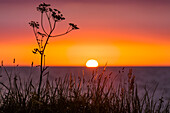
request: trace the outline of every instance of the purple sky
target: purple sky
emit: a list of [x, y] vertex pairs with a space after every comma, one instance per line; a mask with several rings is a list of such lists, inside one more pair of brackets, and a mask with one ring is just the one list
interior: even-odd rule
[[[28, 24], [29, 21], [34, 20], [39, 21], [39, 14], [36, 10], [36, 8], [39, 4], [43, 2], [51, 4], [53, 8], [56, 8], [62, 11], [67, 20], [64, 23], [72, 22], [78, 25], [81, 29], [77, 31], [73, 32], [66, 36], [60, 39], [55, 40], [51, 40], [50, 46], [54, 46], [52, 49], [46, 49], [49, 50], [55, 49], [56, 45], [60, 45], [56, 50], [59, 48], [65, 48], [65, 50], [58, 50], [61, 55], [61, 60], [58, 55], [55, 55], [49, 52], [49, 59], [52, 57], [59, 59], [62, 62], [67, 61], [68, 65], [75, 65], [72, 59], [82, 61], [81, 65], [87, 60], [86, 58], [95, 57], [91, 55], [95, 52], [88, 53], [88, 52], [93, 50], [92, 46], [97, 45], [93, 48], [96, 52], [97, 60], [99, 60], [101, 64], [105, 64], [107, 61], [113, 63], [109, 65], [126, 65], [132, 65], [136, 63], [136, 65], [146, 65], [136, 59], [142, 59], [148, 63], [147, 65], [169, 65], [167, 61], [170, 60], [170, 54], [166, 49], [170, 48], [170, 0], [0, 0], [0, 12], [1, 16], [0, 21], [0, 52], [1, 50], [0, 60], [5, 60], [9, 64], [11, 63], [11, 59], [14, 57], [19, 60], [21, 65], [26, 65], [33, 61], [34, 56], [32, 55], [31, 50], [36, 47], [35, 42], [35, 38], [31, 29]], [[25, 54], [20, 54], [21, 47], [23, 52], [27, 51], [27, 56], [31, 59], [25, 59]], [[87, 51], [88, 57], [84, 53], [76, 54], [71, 54], [73, 51], [77, 53], [83, 51]], [[53, 64], [49, 65], [61, 65], [57, 61]], [[105, 51], [96, 50], [96, 48], [99, 48]], [[115, 54], [110, 51], [119, 51]], [[77, 50], [77, 48], [82, 48], [82, 50]], [[90, 47], [91, 50], [85, 49]], [[153, 55], [152, 51], [156, 51]], [[106, 52], [106, 49], [111, 50]], [[59, 25], [58, 28], [63, 27]], [[102, 56], [104, 52], [105, 56]], [[154, 56], [155, 60], [154, 58], [149, 56]], [[124, 61], [124, 64], [120, 63]], [[127, 52], [128, 49], [130, 53]], [[128, 59], [129, 57], [132, 61]], [[113, 59], [118, 59], [117, 61]], [[153, 59], [152, 63], [150, 61]], [[118, 48], [115, 50], [114, 48]], [[66, 45], [71, 44], [68, 46]]]

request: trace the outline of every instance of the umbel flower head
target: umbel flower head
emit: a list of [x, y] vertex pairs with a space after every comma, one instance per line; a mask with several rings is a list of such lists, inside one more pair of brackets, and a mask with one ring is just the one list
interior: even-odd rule
[[[47, 67], [45, 67], [45, 55], [44, 53], [47, 45], [49, 41], [50, 37], [57, 37], [62, 36], [67, 34], [73, 30], [79, 29], [76, 24], [70, 23], [69, 22], [69, 26], [66, 32], [59, 34], [53, 35], [53, 31], [55, 30], [56, 24], [62, 21], [63, 20], [65, 20], [62, 13], [57, 9], [52, 9], [50, 4], [42, 3], [37, 8], [37, 12], [38, 10], [41, 14], [41, 23], [40, 21], [41, 27], [38, 22], [33, 21], [29, 22], [29, 24], [33, 29], [38, 46], [38, 48], [35, 48], [32, 52], [35, 54], [39, 53], [41, 55], [40, 72], [40, 78], [38, 87], [37, 91], [38, 93], [38, 97], [40, 97], [41, 87], [42, 82], [42, 78]], [[44, 25], [44, 16], [46, 17], [46, 21], [48, 21], [48, 24], [50, 29], [48, 31]], [[38, 28], [42, 27], [41, 28], [41, 29]], [[44, 63], [43, 61], [44, 59]]]
[[72, 24], [74, 23], [69, 23], [69, 24], [72, 28], [73, 29], [80, 29], [76, 26], [78, 25]]
[[44, 4], [40, 4], [37, 8], [37, 11], [40, 11], [42, 13], [46, 12], [44, 13], [51, 12], [51, 14], [54, 20], [57, 21], [61, 20], [65, 20], [65, 19], [59, 10], [50, 8], [47, 8], [52, 5], [48, 4], [42, 3]]
[[52, 5], [48, 4], [42, 3], [44, 4], [40, 4], [37, 8], [37, 11], [39, 11], [43, 13], [43, 12], [47, 12], [49, 10], [46, 8]]
[[30, 21], [32, 22], [29, 22], [29, 24], [31, 27], [39, 29], [39, 23], [34, 21]]

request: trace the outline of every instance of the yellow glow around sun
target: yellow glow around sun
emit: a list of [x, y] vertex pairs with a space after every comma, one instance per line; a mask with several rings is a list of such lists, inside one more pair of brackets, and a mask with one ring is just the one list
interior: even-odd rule
[[86, 67], [98, 67], [98, 62], [96, 60], [90, 59], [92, 60], [88, 60], [86, 63]]

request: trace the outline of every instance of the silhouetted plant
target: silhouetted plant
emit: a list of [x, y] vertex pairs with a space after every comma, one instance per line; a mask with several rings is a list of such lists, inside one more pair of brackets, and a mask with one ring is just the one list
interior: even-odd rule
[[[170, 100], [162, 97], [155, 99], [154, 93], [156, 92], [157, 84], [153, 92], [149, 90], [146, 86], [143, 91], [143, 96], [138, 91], [137, 85], [135, 81], [135, 77], [130, 68], [123, 85], [121, 80], [117, 80], [122, 76], [119, 72], [118, 75], [112, 75], [112, 71], [109, 75], [105, 73], [106, 66], [100, 74], [97, 68], [91, 75], [85, 75], [81, 76], [81, 75], [76, 76], [71, 73], [66, 75], [65, 77], [58, 77], [53, 81], [49, 81], [47, 77], [46, 82], [42, 85], [40, 93], [41, 97], [38, 97], [36, 90], [36, 86], [33, 82], [32, 78], [26, 80], [28, 81], [23, 81], [17, 73], [8, 72], [7, 68], [1, 65], [1, 69], [6, 73], [2, 76], [6, 75], [8, 81], [0, 81], [0, 97], [0, 113], [170, 113]], [[89, 78], [85, 78], [88, 76]], [[118, 83], [117, 85], [116, 80]]]
[[[56, 37], [64, 35], [72, 31], [73, 30], [80, 29], [77, 27], [78, 26], [72, 23], [69, 23], [69, 27], [68, 27], [67, 31], [61, 34], [53, 35], [52, 34], [55, 29], [57, 23], [62, 21], [66, 19], [64, 18], [62, 13], [59, 10], [50, 8], [50, 6], [52, 5], [43, 3], [41, 4], [37, 7], [37, 12], [38, 10], [41, 14], [41, 24], [37, 23], [39, 22], [32, 21], [29, 23], [30, 25], [33, 29], [33, 31], [35, 35], [38, 46], [38, 48], [35, 48], [32, 52], [35, 54], [39, 53], [41, 57], [40, 70], [40, 77], [38, 91], [38, 96], [40, 95], [40, 91], [42, 82], [42, 77], [44, 72], [47, 68], [46, 66], [45, 68], [45, 63], [44, 61], [44, 65], [43, 67], [43, 62], [45, 55], [44, 56], [45, 49], [48, 43], [50, 37]], [[48, 33], [47, 31], [44, 27], [43, 22], [44, 24], [44, 14], [47, 19], [49, 24], [49, 27], [50, 29]], [[39, 30], [41, 26], [42, 30], [42, 32]], [[43, 43], [44, 39], [45, 37], [45, 43]]]

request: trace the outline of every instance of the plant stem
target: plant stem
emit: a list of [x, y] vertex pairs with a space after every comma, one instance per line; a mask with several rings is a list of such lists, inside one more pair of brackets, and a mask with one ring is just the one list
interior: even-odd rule
[[40, 78], [38, 90], [38, 97], [40, 97], [40, 92], [42, 81], [43, 69], [43, 56], [44, 52], [42, 52], [41, 55], [41, 59], [40, 72]]

